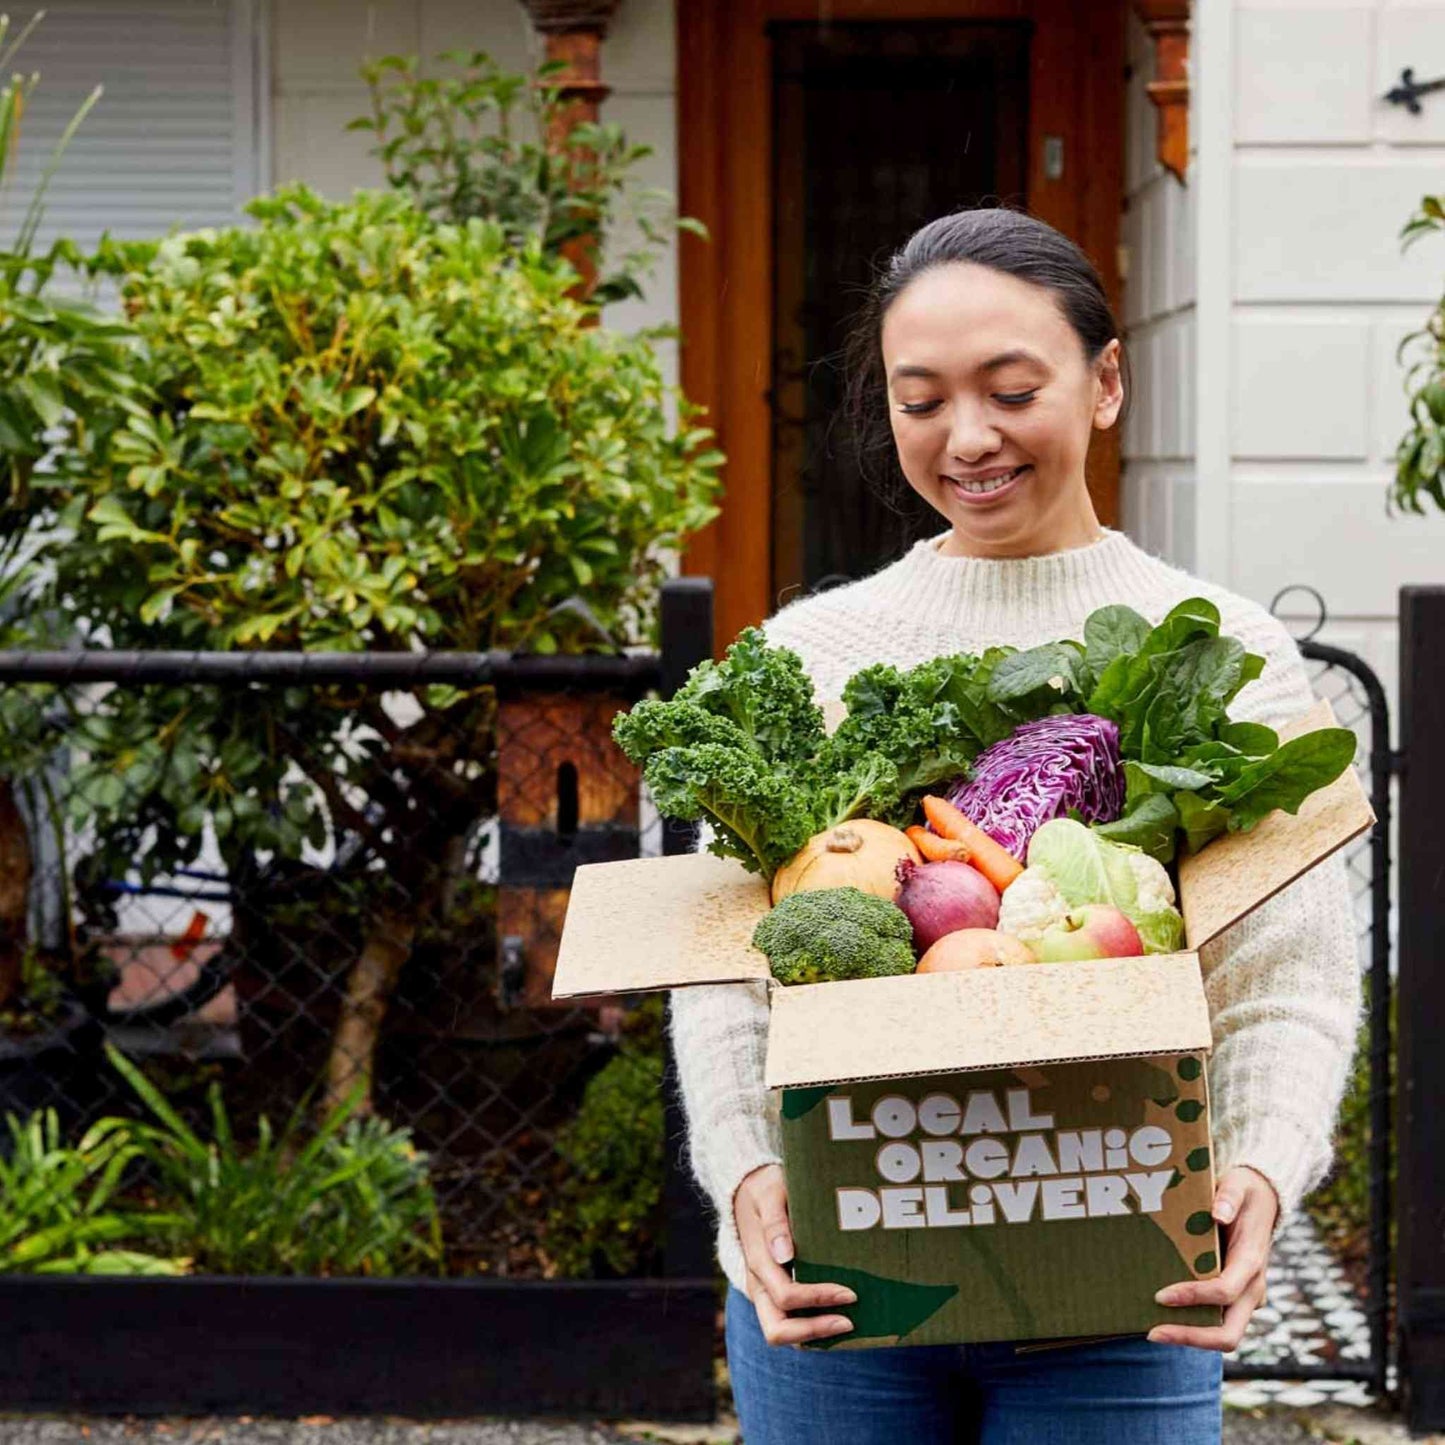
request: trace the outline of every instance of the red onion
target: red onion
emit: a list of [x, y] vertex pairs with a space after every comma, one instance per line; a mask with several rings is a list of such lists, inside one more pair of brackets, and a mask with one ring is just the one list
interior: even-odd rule
[[897, 864], [896, 875], [900, 886], [894, 900], [913, 925], [915, 947], [921, 954], [948, 933], [967, 928], [995, 929], [998, 921], [1000, 898], [992, 884], [971, 864], [955, 861], [941, 861], [918, 864], [904, 858]]

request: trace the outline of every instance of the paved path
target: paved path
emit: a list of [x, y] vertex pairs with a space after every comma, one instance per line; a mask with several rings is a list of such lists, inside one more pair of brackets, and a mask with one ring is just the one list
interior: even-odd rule
[[[610, 1427], [565, 1422], [480, 1420], [422, 1423], [390, 1420], [296, 1421], [262, 1420], [116, 1420], [0, 1417], [0, 1445], [185, 1445], [644, 1445], [737, 1445], [736, 1430], [729, 1425], [684, 1427], [629, 1425], [622, 1434]], [[1408, 1438], [1398, 1419], [1383, 1412], [1332, 1406], [1316, 1412], [1226, 1409], [1223, 1445], [1317, 1445], [1322, 1441], [1353, 1445], [1406, 1445]]]

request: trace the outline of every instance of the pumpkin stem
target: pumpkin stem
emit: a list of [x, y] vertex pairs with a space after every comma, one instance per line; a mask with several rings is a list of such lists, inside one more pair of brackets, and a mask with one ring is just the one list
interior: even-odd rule
[[829, 834], [825, 845], [828, 852], [850, 854], [855, 853], [862, 847], [863, 837], [855, 830], [843, 825], [833, 829]]

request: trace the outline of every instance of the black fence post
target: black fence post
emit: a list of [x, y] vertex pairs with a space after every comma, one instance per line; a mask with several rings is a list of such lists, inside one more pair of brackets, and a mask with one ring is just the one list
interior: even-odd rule
[[[692, 1181], [686, 1157], [686, 1129], [669, 1037], [667, 1046], [665, 1124], [667, 1146], [664, 1188], [665, 1230], [663, 1269], [668, 1278], [709, 1278], [714, 1272], [711, 1231], [705, 1207]], [[661, 594], [660, 694], [669, 698], [685, 680], [690, 669], [713, 654], [713, 586], [711, 578], [679, 577], [664, 583]], [[677, 820], [663, 819], [663, 853], [669, 855], [691, 852], [696, 845], [696, 828]]]
[[1400, 794], [1398, 1078], [1398, 1318], [1400, 1383], [1408, 1427], [1416, 1433], [1445, 1429], [1445, 1111], [1445, 892], [1445, 747], [1445, 587], [1404, 587], [1400, 594], [1400, 704], [1404, 779]]

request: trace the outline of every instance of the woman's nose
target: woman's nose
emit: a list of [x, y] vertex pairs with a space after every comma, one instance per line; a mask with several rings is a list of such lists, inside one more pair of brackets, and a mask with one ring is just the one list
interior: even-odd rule
[[956, 403], [952, 409], [948, 446], [950, 457], [967, 464], [975, 462], [998, 450], [1002, 440], [1000, 432], [987, 421], [980, 408], [963, 403]]

